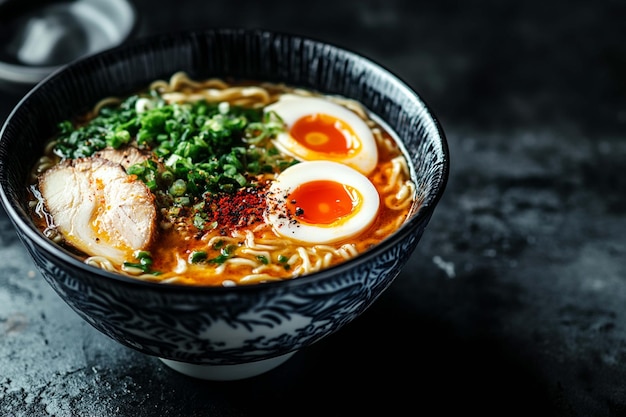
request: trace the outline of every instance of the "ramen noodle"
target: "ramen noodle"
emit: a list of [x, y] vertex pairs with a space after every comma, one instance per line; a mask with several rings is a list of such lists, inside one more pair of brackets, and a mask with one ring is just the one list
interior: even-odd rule
[[230, 82], [221, 79], [193, 80], [181, 71], [167, 80], [158, 80], [139, 93], [124, 98], [106, 97], [80, 119], [59, 123], [59, 133], [50, 140], [33, 171], [30, 188], [32, 215], [43, 234], [76, 254], [89, 265], [147, 281], [174, 284], [222, 286], [244, 285], [296, 278], [328, 268], [358, 256], [397, 231], [418, 202], [409, 167], [393, 133], [356, 101], [277, 84]]

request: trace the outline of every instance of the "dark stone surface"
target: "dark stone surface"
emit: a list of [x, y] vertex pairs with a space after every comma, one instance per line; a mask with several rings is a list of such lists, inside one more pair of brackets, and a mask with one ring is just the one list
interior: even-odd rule
[[[449, 140], [453, 163], [448, 189], [409, 265], [390, 288], [365, 315], [339, 333], [298, 354], [280, 368], [250, 380], [222, 383], [199, 381], [176, 374], [157, 360], [122, 347], [91, 328], [63, 303], [35, 271], [4, 212], [0, 210], [0, 416], [161, 416], [358, 415], [365, 412], [392, 415], [475, 413], [484, 416], [626, 416], [626, 174], [626, 5], [617, 1], [526, 1], [522, 2], [373, 0], [356, 2], [320, 0], [305, 7], [296, 1], [176, 1], [134, 0], [142, 18], [137, 36], [172, 30], [221, 26], [259, 27], [301, 33], [347, 47], [382, 63], [422, 94], [440, 118]], [[20, 96], [5, 92], [0, 98], [2, 120]]]

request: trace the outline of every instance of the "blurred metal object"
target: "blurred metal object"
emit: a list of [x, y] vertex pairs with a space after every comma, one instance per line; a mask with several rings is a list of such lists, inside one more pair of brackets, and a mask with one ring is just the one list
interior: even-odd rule
[[28, 0], [0, 0], [0, 83], [30, 87], [61, 66], [81, 57], [121, 44], [131, 36], [136, 25], [137, 17], [133, 6], [128, 0], [76, 0], [54, 1]]

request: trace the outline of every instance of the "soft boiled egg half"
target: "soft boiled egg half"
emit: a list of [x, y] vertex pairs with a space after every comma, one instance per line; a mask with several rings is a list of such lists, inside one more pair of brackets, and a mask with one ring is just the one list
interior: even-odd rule
[[302, 242], [324, 244], [335, 242], [352, 237], [362, 232], [370, 226], [376, 218], [380, 204], [380, 197], [375, 187], [367, 177], [349, 166], [333, 161], [305, 161], [289, 167], [279, 175], [271, 185], [267, 194], [267, 209], [265, 213], [265, 219], [279, 235]]
[[282, 119], [288, 129], [278, 134], [274, 142], [275, 146], [282, 152], [302, 161], [323, 160], [329, 160], [339, 162], [347, 165], [366, 175], [372, 172], [378, 161], [378, 153], [375, 139], [368, 125], [356, 113], [341, 105], [320, 97], [300, 96], [293, 94], [285, 94], [276, 102], [266, 107], [265, 112], [274, 112]]

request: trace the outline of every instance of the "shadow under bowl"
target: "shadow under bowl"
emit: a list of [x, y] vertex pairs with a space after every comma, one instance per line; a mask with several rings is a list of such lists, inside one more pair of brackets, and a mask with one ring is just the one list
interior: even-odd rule
[[[23, 98], [9, 116], [0, 133], [0, 189], [2, 202], [28, 252], [44, 278], [67, 304], [96, 329], [122, 344], [145, 354], [161, 358], [168, 366], [190, 376], [216, 380], [240, 379], [257, 375], [278, 366], [296, 352], [339, 330], [359, 316], [391, 285], [415, 249], [445, 189], [449, 168], [449, 152], [443, 131], [435, 116], [419, 95], [388, 70], [361, 55], [326, 43], [296, 35], [258, 30], [216, 29], [153, 36], [82, 59], [47, 77]], [[112, 95], [125, 96], [145, 87], [155, 79], [166, 79], [177, 71], [186, 71], [193, 80], [215, 77], [274, 82], [352, 98], [362, 103], [397, 135], [410, 166], [419, 201], [399, 230], [372, 249], [340, 265], [306, 276], [284, 281], [234, 287], [195, 287], [145, 282], [92, 267], [43, 236], [30, 218], [27, 199], [28, 174], [60, 121], [85, 113], [101, 98]]]

